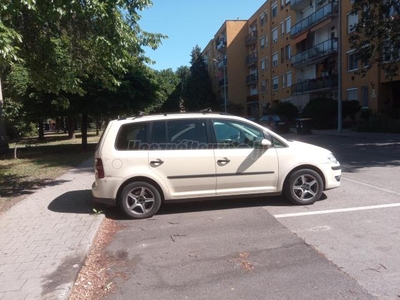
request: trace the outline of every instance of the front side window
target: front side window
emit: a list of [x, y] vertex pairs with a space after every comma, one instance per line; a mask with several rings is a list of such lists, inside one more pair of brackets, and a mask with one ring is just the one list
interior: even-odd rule
[[217, 142], [217, 148], [256, 148], [260, 146], [261, 142], [264, 138], [263, 132], [259, 129], [250, 125], [238, 121], [232, 120], [213, 120], [213, 126]]

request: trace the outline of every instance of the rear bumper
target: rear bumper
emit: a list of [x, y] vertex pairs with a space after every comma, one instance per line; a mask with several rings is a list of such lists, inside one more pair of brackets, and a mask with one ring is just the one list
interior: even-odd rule
[[112, 206], [116, 206], [116, 197], [113, 195], [116, 195], [117, 186], [117, 182], [111, 181], [94, 181], [92, 185], [92, 198], [94, 202]]
[[116, 202], [115, 199], [105, 198], [100, 198], [92, 197], [92, 200], [96, 203], [103, 204], [109, 206], [116, 206]]

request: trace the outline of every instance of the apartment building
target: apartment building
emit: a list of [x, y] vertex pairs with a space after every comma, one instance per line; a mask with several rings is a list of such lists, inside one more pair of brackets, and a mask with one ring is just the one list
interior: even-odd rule
[[[368, 108], [375, 112], [380, 111], [388, 107], [400, 108], [400, 78], [394, 83], [387, 80], [382, 72], [376, 66], [364, 78], [356, 73], [362, 67], [354, 49], [350, 49], [348, 38], [352, 31], [352, 25], [358, 21], [358, 16], [351, 14], [351, 0], [268, 0], [247, 20], [225, 21], [203, 52], [209, 67], [209, 72], [214, 81], [214, 88], [221, 102], [221, 108], [240, 105], [242, 107], [241, 114], [258, 117], [265, 113], [280, 101], [290, 101], [301, 110], [311, 99], [326, 98], [339, 99], [340, 95], [342, 100], [358, 100], [363, 108]], [[339, 94], [339, 86], [343, 87]]]
[[[226, 20], [209, 43], [204, 49], [202, 53], [205, 60], [208, 66], [208, 70], [214, 86], [214, 90], [221, 106], [221, 111], [233, 110], [237, 109], [239, 106], [243, 106], [245, 102], [247, 91], [247, 87], [245, 83], [246, 66], [244, 62], [246, 55], [246, 49], [244, 46], [247, 20]], [[242, 113], [240, 110], [236, 113]]]

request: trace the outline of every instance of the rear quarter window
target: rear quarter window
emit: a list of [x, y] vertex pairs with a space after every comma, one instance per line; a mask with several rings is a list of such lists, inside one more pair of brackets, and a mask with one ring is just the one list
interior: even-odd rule
[[121, 151], [136, 150], [143, 150], [148, 148], [147, 139], [148, 123], [128, 123], [130, 124], [125, 124], [121, 126], [117, 135], [115, 146], [116, 149]]

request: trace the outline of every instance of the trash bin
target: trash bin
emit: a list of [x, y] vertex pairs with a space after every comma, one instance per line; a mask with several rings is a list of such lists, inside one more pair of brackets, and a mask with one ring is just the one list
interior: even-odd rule
[[296, 130], [297, 134], [312, 134], [311, 127], [312, 129], [312, 119], [310, 118], [299, 118], [297, 119], [296, 120]]

